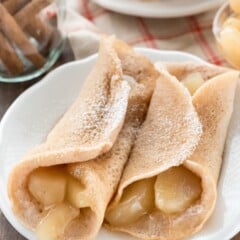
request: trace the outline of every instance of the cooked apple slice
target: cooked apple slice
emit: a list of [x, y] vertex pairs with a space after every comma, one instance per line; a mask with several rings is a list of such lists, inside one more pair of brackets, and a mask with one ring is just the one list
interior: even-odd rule
[[240, 19], [236, 17], [230, 17], [224, 22], [223, 27], [223, 28], [228, 27], [233, 27], [239, 31], [240, 31]]
[[32, 194], [34, 198], [46, 207], [62, 202], [64, 200], [67, 183], [67, 177], [62, 168], [58, 167], [51, 167], [47, 168], [39, 168], [33, 171], [30, 175], [28, 185], [29, 190], [31, 194]]
[[155, 190], [155, 203], [157, 208], [163, 212], [169, 214], [174, 213], [178, 213], [183, 211], [192, 205], [196, 200], [200, 198], [201, 192], [202, 191], [200, 178], [195, 175], [190, 171], [181, 165], [180, 167], [174, 167], [158, 175], [154, 188]]
[[236, 27], [230, 26], [225, 26], [221, 31], [219, 40], [220, 48], [223, 54], [231, 64], [235, 66], [236, 68], [240, 68], [240, 50], [239, 46], [240, 36], [240, 32]]
[[63, 239], [63, 234], [66, 227], [71, 221], [79, 215], [80, 211], [79, 209], [74, 208], [68, 204], [64, 203], [60, 203], [50, 210], [46, 217], [42, 219], [37, 228], [36, 231], [37, 240], [56, 240]]
[[73, 206], [77, 208], [82, 208], [89, 207], [89, 202], [85, 192], [84, 191], [84, 187], [81, 183], [81, 182], [74, 178], [70, 176], [69, 176], [68, 180], [67, 189], [67, 193], [66, 198], [69, 203]]
[[126, 225], [130, 223], [134, 222], [144, 215], [152, 211], [154, 207], [154, 184], [155, 178], [151, 178], [149, 179], [145, 179], [134, 183], [125, 189], [121, 200], [119, 204], [114, 208], [109, 210], [106, 215], [107, 220], [111, 225], [120, 226]]
[[238, 0], [230, 0], [229, 3], [230, 1], [230, 5], [232, 9], [235, 13], [239, 13], [240, 15], [240, 1]]
[[188, 89], [192, 96], [198, 88], [204, 83], [204, 81], [200, 73], [191, 73], [193, 74], [189, 74], [186, 78], [182, 80], [182, 82], [187, 89]]

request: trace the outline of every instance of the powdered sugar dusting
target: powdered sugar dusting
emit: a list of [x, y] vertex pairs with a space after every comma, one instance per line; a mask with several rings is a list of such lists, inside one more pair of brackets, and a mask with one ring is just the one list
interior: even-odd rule
[[146, 120], [143, 125], [136, 140], [135, 145], [121, 182], [124, 186], [124, 181], [131, 182], [131, 179], [140, 179], [158, 174], [169, 167], [179, 165], [191, 155], [195, 149], [199, 141], [202, 131], [202, 127], [192, 103], [192, 99], [190, 95], [182, 85], [174, 78], [168, 75], [163, 74], [163, 75], [158, 82], [151, 101]]

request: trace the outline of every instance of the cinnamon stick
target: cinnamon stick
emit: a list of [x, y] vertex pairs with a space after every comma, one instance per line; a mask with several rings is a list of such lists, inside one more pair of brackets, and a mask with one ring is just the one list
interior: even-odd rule
[[14, 16], [17, 23], [23, 28], [27, 25], [28, 25], [30, 20], [38, 13], [44, 8], [49, 5], [54, 1], [52, 0], [34, 0], [30, 2], [25, 6], [18, 12]]
[[11, 46], [5, 36], [0, 32], [0, 58], [3, 64], [6, 68], [8, 72], [12, 75], [18, 75], [24, 72], [24, 66], [21, 61], [17, 55], [15, 51]]
[[12, 15], [19, 11], [21, 9], [29, 2], [31, 1], [29, 0], [7, 0], [3, 2], [4, 7], [6, 8], [8, 12]]
[[42, 48], [46, 47], [50, 41], [54, 30], [53, 29], [50, 25], [44, 22], [37, 16], [32, 17], [30, 20], [28, 16], [26, 16], [22, 19], [27, 19], [29, 23], [25, 26], [26, 22], [21, 19], [18, 19], [24, 14], [20, 12], [23, 11], [27, 11], [23, 8], [32, 0], [5, 0], [7, 1], [3, 3], [4, 6], [8, 11], [11, 15], [15, 15], [19, 10], [19, 12], [15, 18], [17, 21], [20, 27], [30, 35], [36, 39], [42, 46], [40, 47]]
[[44, 57], [40, 54], [39, 53], [37, 49], [31, 44], [29, 40], [26, 36], [25, 34], [16, 22], [14, 18], [11, 16], [2, 4], [0, 4], [0, 17], [1, 15], [0, 22], [0, 28], [5, 35], [8, 39], [15, 43], [22, 52], [26, 58], [27, 58], [33, 63], [35, 67], [39, 68], [44, 65], [45, 61]]
[[[30, 20], [32, 21], [24, 27], [24, 30], [37, 40], [42, 45], [47, 45], [54, 31], [50, 24], [45, 23], [37, 16], [36, 16]], [[20, 24], [19, 25], [22, 27]]]

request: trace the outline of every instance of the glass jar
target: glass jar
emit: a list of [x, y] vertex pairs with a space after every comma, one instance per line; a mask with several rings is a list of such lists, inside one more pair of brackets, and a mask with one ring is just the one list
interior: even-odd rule
[[60, 26], [62, 26], [65, 18], [65, 0], [59, 0], [55, 1], [51, 0], [0, 0], [0, 77], [0, 81], [5, 82], [20, 82], [30, 80], [39, 76], [47, 71], [56, 61], [60, 55], [64, 46], [65, 38], [64, 32], [60, 30]]
[[[230, 7], [229, 2], [225, 2], [222, 6], [217, 12], [214, 19], [213, 26], [213, 31], [217, 44], [219, 50], [222, 56], [234, 67], [238, 69], [240, 69], [240, 50], [239, 46], [240, 42], [240, 12], [238, 13], [234, 12], [232, 8]], [[235, 1], [237, 2], [239, 7], [240, 5], [240, 1]]]

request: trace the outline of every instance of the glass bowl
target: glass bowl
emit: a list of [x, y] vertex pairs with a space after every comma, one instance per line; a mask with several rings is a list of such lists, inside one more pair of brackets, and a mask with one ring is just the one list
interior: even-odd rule
[[[231, 28], [233, 27], [231, 26], [227, 28], [229, 29], [224, 28], [224, 24], [226, 20], [230, 17], [235, 17], [236, 15], [230, 7], [229, 3], [227, 2], [223, 4], [217, 12], [214, 19], [213, 24], [213, 33], [215, 37], [218, 48], [223, 57], [234, 67], [240, 70], [240, 29]], [[222, 30], [225, 29], [224, 31]]]
[[66, 37], [64, 31], [61, 30], [65, 20], [65, 0], [38, 0], [34, 1], [26, 0], [7, 0], [9, 1], [0, 0], [0, 13], [2, 17], [0, 28], [0, 82], [10, 82], [8, 83], [28, 81], [38, 77], [50, 69], [55, 63], [61, 54], [64, 47]]

